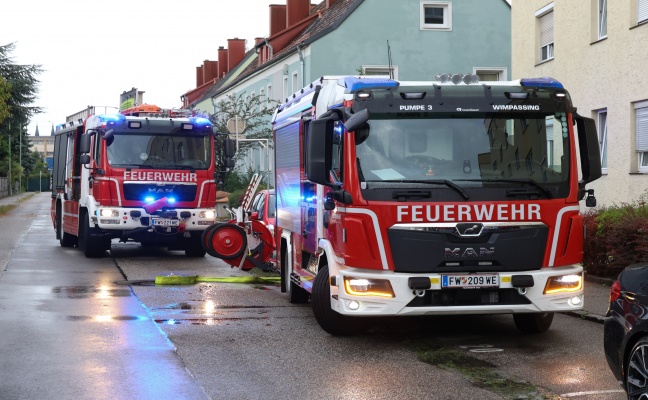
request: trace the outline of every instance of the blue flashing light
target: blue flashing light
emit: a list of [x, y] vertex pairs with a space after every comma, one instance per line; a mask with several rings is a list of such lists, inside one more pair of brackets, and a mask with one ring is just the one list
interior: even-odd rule
[[197, 128], [202, 128], [211, 127], [212, 125], [211, 121], [209, 119], [202, 117], [192, 117], [188, 120]]
[[116, 123], [125, 120], [125, 116], [120, 114], [101, 114], [103, 115], [98, 115], [98, 118], [103, 122], [111, 122]]
[[151, 196], [148, 196], [144, 198], [145, 202], [150, 203], [154, 202], [155, 200], [155, 198]]
[[395, 88], [399, 86], [399, 82], [395, 80], [391, 79], [379, 78], [365, 78], [351, 77], [342, 78], [344, 85], [346, 88], [345, 93], [352, 93], [361, 90], [370, 89], [374, 89]]
[[167, 203], [172, 204], [176, 202], [176, 199], [173, 197], [168, 197], [167, 199]]
[[539, 87], [551, 88], [560, 89], [564, 89], [562, 83], [555, 79], [550, 77], [543, 77], [541, 78], [524, 78], [520, 81], [522, 86], [530, 87], [528, 86]]

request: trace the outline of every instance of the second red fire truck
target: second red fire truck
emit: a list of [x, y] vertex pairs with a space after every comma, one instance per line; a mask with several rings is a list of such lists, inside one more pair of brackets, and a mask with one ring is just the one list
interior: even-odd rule
[[[88, 257], [101, 257], [110, 249], [112, 240], [140, 242], [143, 246], [164, 246], [176, 250], [184, 250], [187, 256], [202, 257], [205, 253], [201, 238], [203, 231], [215, 222], [216, 184], [219, 172], [214, 155], [215, 139], [211, 122], [206, 118], [192, 116], [177, 110], [163, 110], [156, 106], [144, 105], [118, 114], [90, 115], [79, 123], [60, 127], [55, 134], [51, 215], [57, 238], [64, 247], [78, 246]], [[230, 166], [232, 153], [231, 141], [227, 139], [227, 152], [222, 159]]]

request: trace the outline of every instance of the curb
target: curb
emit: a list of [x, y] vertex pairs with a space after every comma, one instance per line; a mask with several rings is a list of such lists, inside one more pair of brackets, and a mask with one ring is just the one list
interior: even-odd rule
[[596, 314], [589, 313], [585, 311], [567, 311], [565, 312], [560, 312], [561, 314], [574, 317], [592, 322], [597, 322], [595, 323], [603, 324], [607, 318], [603, 316]]

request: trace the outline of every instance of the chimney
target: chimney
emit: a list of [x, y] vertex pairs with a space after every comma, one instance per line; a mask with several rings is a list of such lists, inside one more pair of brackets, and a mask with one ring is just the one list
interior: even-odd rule
[[326, 7], [327, 9], [333, 5], [338, 0], [326, 0]]
[[245, 55], [245, 40], [243, 39], [233, 38], [235, 39], [228, 39], [228, 65], [227, 72], [231, 71], [234, 67], [242, 61]]
[[272, 37], [279, 32], [286, 29], [286, 5], [269, 5], [269, 17], [270, 19], [269, 24], [270, 32], [269, 37]]
[[218, 77], [218, 61], [213, 61], [205, 60], [203, 64], [203, 84], [213, 80], [213, 79]]
[[200, 87], [204, 82], [203, 66], [200, 66], [196, 67], [196, 87]]
[[219, 79], [225, 76], [225, 75], [228, 71], [228, 51], [222, 46], [221, 45], [218, 49], [218, 77]]
[[310, 10], [310, 0], [286, 0], [286, 15], [287, 27], [289, 28], [306, 18], [309, 14]]

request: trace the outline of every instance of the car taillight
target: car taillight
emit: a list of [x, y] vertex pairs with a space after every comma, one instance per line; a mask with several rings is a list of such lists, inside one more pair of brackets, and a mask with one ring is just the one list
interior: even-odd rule
[[615, 301], [620, 297], [621, 291], [621, 287], [619, 282], [617, 279], [612, 285], [610, 289], [610, 303], [614, 302]]

